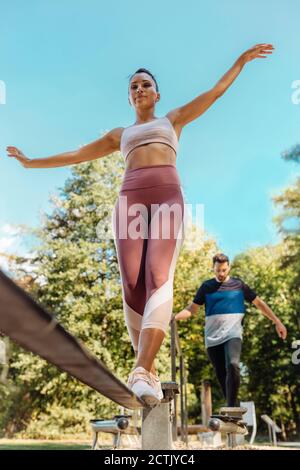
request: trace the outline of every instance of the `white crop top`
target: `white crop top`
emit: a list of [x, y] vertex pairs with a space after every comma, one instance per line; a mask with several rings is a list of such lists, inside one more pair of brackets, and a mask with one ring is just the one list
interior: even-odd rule
[[178, 143], [178, 139], [176, 133], [172, 124], [168, 118], [165, 116], [142, 124], [138, 124], [130, 126], [124, 129], [121, 137], [120, 148], [125, 160], [130, 152], [137, 147], [144, 144], [156, 142], [168, 145], [173, 149], [177, 155]]

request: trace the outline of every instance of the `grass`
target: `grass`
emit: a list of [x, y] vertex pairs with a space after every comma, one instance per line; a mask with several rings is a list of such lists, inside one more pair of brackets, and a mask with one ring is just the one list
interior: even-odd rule
[[68, 443], [64, 442], [46, 441], [37, 441], [29, 440], [31, 441], [26, 440], [22, 441], [23, 440], [10, 440], [4, 439], [6, 440], [0, 440], [0, 450], [91, 450], [91, 444], [83, 443], [70, 442]]

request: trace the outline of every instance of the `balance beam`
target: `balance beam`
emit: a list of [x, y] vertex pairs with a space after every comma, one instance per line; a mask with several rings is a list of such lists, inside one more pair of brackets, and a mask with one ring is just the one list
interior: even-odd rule
[[91, 354], [81, 343], [58, 323], [53, 315], [35, 301], [29, 294], [24, 291], [0, 270], [0, 331], [9, 337], [23, 348], [36, 354], [82, 382], [121, 406], [131, 409], [141, 408], [146, 405], [98, 359]]

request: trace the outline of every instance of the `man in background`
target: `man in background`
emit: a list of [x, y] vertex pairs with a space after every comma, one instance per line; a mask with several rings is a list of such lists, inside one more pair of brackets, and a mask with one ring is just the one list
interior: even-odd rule
[[228, 407], [238, 406], [237, 398], [240, 381], [240, 358], [242, 347], [242, 322], [245, 312], [245, 300], [253, 304], [268, 318], [274, 323], [278, 336], [284, 340], [288, 334], [285, 327], [267, 304], [257, 296], [256, 292], [240, 279], [229, 276], [230, 270], [229, 258], [220, 252], [213, 257], [214, 278], [204, 281], [199, 288], [191, 304], [174, 316], [176, 320], [185, 320], [196, 314], [200, 305], [205, 305], [205, 344], [209, 358], [212, 363], [223, 392]]

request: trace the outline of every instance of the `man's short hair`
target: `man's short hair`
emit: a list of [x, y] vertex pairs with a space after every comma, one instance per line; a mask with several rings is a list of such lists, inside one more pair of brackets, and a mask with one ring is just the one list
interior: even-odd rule
[[227, 262], [229, 265], [229, 259], [227, 255], [226, 257], [226, 255], [222, 253], [220, 253], [216, 254], [213, 258], [213, 266], [216, 262], [218, 263], [222, 263]]

